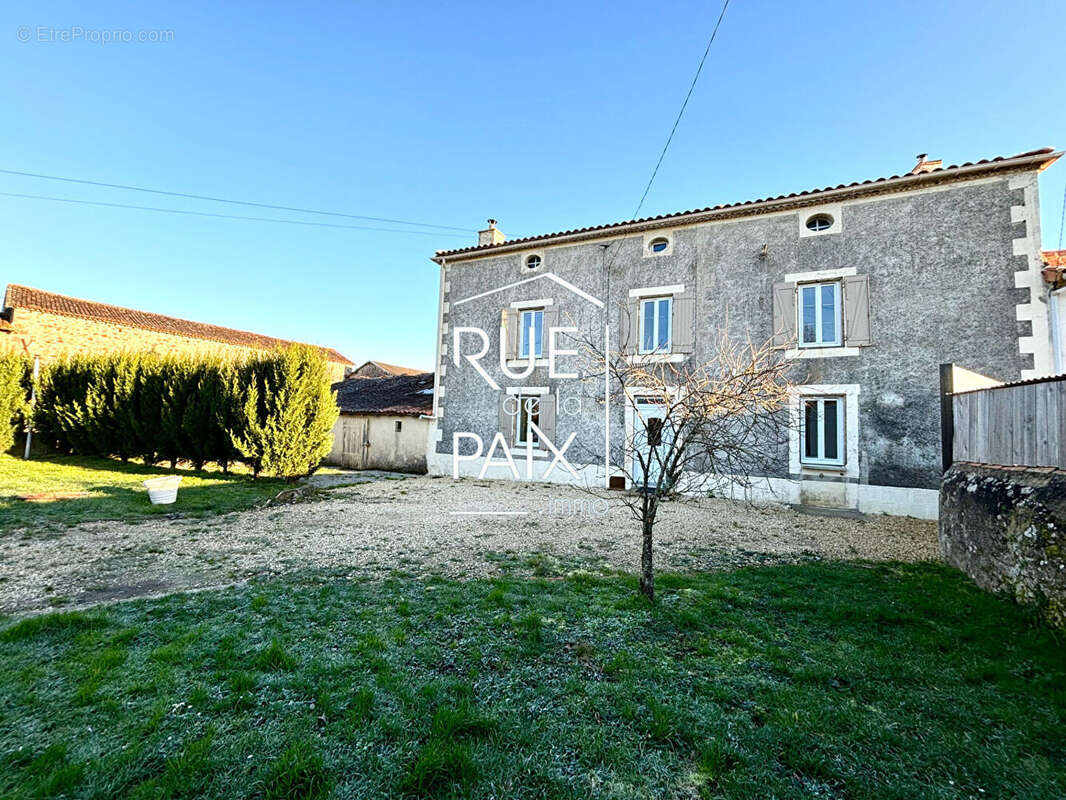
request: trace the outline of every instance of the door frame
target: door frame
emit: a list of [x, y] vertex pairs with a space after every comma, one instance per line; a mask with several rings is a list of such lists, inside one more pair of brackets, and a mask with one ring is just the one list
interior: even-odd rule
[[[636, 405], [641, 404], [664, 406], [662, 394], [644, 389], [626, 387], [625, 392], [625, 419], [624, 462], [626, 466], [626, 489], [633, 488], [634, 459], [635, 455], [634, 451], [636, 428]], [[677, 399], [680, 391], [678, 387], [666, 387], [667, 391], [673, 400]]]

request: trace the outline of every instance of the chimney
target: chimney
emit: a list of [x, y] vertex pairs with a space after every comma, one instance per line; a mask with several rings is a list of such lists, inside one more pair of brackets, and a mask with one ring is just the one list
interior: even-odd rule
[[502, 231], [496, 228], [496, 219], [488, 219], [488, 228], [478, 232], [478, 246], [491, 245], [502, 243], [506, 238]]
[[916, 175], [930, 172], [942, 168], [942, 160], [927, 160], [927, 154], [923, 153], [917, 155], [917, 165], [907, 174]]

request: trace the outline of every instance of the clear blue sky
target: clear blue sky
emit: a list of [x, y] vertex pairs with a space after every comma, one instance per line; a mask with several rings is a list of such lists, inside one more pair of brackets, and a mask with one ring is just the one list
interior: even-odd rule
[[[491, 215], [513, 237], [628, 218], [636, 205], [720, 10], [720, 2], [502, 3], [258, 3], [8, 3], [0, 14], [1, 168], [477, 229]], [[1066, 4], [1059, 2], [794, 3], [733, 0], [689, 108], [643, 211], [652, 214], [756, 198], [907, 171], [920, 151], [952, 163], [1066, 144], [1062, 35], [1066, 28]], [[438, 276], [432, 252], [473, 242], [474, 234], [409, 235], [221, 220], [0, 197], [0, 280], [335, 347], [357, 362], [369, 358], [432, 367]], [[0, 175], [0, 190], [223, 213], [331, 220]], [[36, 41], [38, 28], [174, 32], [169, 43]], [[1044, 245], [1058, 242], [1066, 166], [1060, 162], [1042, 177]], [[32, 26], [32, 42], [19, 42], [19, 26]]]

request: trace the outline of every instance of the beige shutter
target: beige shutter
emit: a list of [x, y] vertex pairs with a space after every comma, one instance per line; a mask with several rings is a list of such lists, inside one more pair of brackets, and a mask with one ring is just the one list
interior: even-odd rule
[[[539, 417], [538, 426], [541, 430], [544, 436], [549, 440], [558, 448], [558, 444], [555, 442], [556, 436], [556, 395], [552, 394], [549, 394], [539, 397]], [[546, 450], [547, 446], [543, 438], [538, 443], [539, 449]]]
[[629, 298], [621, 321], [620, 330], [628, 333], [621, 349], [628, 353], [639, 353], [640, 315], [640, 298]]
[[790, 282], [774, 283], [773, 290], [773, 346], [778, 347], [796, 343], [796, 284]]
[[502, 392], [499, 399], [498, 424], [498, 429], [503, 435], [506, 444], [509, 448], [513, 446], [515, 430], [515, 417], [513, 413], [516, 407], [517, 398]]
[[695, 304], [695, 296], [691, 293], [682, 293], [673, 297], [672, 304], [671, 337], [672, 352], [679, 353], [692, 353], [694, 348]]
[[872, 344], [871, 335], [869, 300], [869, 275], [857, 275], [845, 277], [843, 288], [844, 302], [845, 346], [868, 346]]
[[[550, 327], [560, 327], [560, 314], [557, 308], [549, 307], [544, 310], [542, 329], [542, 357], [547, 358], [549, 353], [550, 331]], [[560, 345], [565, 349], [566, 345]], [[564, 337], [557, 337], [558, 340]]]
[[520, 317], [518, 310], [509, 308], [502, 311], [502, 322], [506, 335], [506, 348], [505, 359], [512, 360], [518, 358]]

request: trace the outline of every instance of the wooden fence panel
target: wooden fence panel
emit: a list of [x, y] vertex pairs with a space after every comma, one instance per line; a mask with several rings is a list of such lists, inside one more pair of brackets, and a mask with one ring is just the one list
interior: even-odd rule
[[1006, 385], [961, 393], [952, 396], [952, 411], [954, 418], [953, 460], [1004, 465], [1035, 466], [1054, 466], [1066, 469], [1066, 379], [1049, 380], [1019, 385]]

